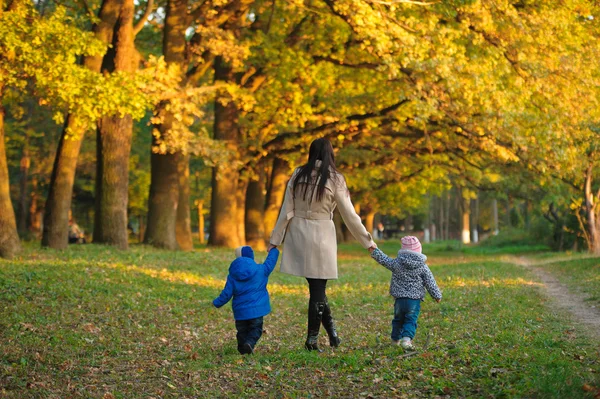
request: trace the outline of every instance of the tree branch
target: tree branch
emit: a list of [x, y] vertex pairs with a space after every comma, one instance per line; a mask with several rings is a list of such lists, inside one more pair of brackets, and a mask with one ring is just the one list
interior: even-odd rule
[[290, 132], [282, 133], [277, 136], [263, 145], [266, 150], [281, 144], [288, 138], [298, 137], [299, 135], [319, 133], [335, 127], [344, 122], [351, 121], [361, 121], [372, 118], [381, 117], [399, 108], [411, 100], [404, 99], [378, 111], [362, 114], [357, 114], [349, 116], [341, 120], [336, 121], [294, 132]]
[[340, 60], [327, 56], [320, 56], [316, 55], [318, 56], [313, 56], [313, 60], [316, 62], [320, 62], [322, 61], [334, 64], [335, 65], [351, 68], [375, 70], [382, 65], [377, 64], [364, 62], [362, 63], [347, 63], [342, 60]]
[[[134, 26], [133, 31], [134, 36], [138, 36], [137, 35], [143, 28], [144, 27], [147, 20], [151, 13], [152, 13], [154, 4], [154, 0], [148, 0], [144, 14], [142, 16]], [[84, 0], [79, 0], [82, 1], [86, 1]]]

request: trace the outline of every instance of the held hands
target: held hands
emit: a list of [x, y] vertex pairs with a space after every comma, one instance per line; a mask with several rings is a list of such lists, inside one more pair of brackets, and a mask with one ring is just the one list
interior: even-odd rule
[[269, 252], [273, 249], [274, 249], [278, 247], [272, 244], [269, 244], [268, 249], [267, 247], [267, 252]]
[[377, 247], [376, 243], [375, 245], [372, 246], [368, 248], [369, 253], [372, 253]]

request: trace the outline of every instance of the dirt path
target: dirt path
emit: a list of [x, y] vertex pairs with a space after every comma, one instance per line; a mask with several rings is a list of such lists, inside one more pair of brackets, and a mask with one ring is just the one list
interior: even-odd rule
[[547, 263], [556, 262], [556, 260], [535, 263], [524, 257], [511, 259], [513, 262], [533, 272], [540, 280], [548, 297], [550, 297], [556, 306], [561, 309], [568, 312], [572, 315], [573, 321], [583, 326], [590, 336], [600, 340], [600, 308], [585, 301], [585, 296], [571, 291], [550, 273], [537, 266]]

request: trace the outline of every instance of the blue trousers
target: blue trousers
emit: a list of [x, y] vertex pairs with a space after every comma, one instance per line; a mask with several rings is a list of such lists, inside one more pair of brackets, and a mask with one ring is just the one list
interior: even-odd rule
[[418, 316], [419, 317], [421, 301], [417, 299], [403, 298], [397, 298], [394, 307], [394, 318], [392, 322], [392, 328], [391, 339], [397, 341], [404, 337], [407, 337], [413, 339], [416, 333]]
[[263, 331], [263, 317], [259, 317], [254, 319], [242, 320], [236, 320], [235, 323], [237, 331], [237, 336], [238, 350], [241, 354], [243, 345], [248, 343], [253, 349], [261, 336]]

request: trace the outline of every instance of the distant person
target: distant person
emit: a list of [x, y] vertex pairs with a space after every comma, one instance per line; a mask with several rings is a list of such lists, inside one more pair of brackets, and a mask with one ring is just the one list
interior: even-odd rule
[[383, 240], [384, 238], [384, 227], [383, 223], [379, 222], [376, 229], [376, 233], [377, 239]]
[[338, 278], [336, 229], [333, 220], [333, 212], [337, 206], [344, 221], [353, 235], [365, 249], [377, 247], [354, 209], [344, 177], [335, 167], [333, 147], [327, 139], [322, 138], [313, 141], [310, 147], [307, 163], [296, 169], [288, 183], [282, 207], [276, 225], [271, 234], [269, 251], [285, 242], [285, 248], [281, 265], [281, 272], [306, 278], [309, 287], [310, 297], [308, 307], [308, 315], [307, 338], [304, 345], [307, 350], [321, 351], [317, 345], [321, 322], [328, 333], [330, 347], [337, 347], [341, 343], [326, 294], [327, 281]]
[[69, 212], [68, 233], [68, 242], [71, 244], [85, 244], [86, 242], [85, 234], [84, 232], [73, 219], [71, 212]]
[[233, 298], [232, 305], [237, 333], [238, 350], [240, 354], [253, 354], [255, 346], [262, 335], [263, 329], [263, 317], [271, 312], [269, 295], [267, 289], [268, 278], [275, 267], [279, 254], [277, 249], [271, 250], [263, 264], [257, 264], [254, 260], [254, 252], [250, 246], [243, 246], [235, 250], [236, 259], [231, 263], [225, 286], [218, 298], [212, 302], [215, 307], [220, 308]]
[[426, 264], [427, 257], [422, 254], [422, 245], [415, 236], [406, 236], [401, 239], [402, 246], [396, 259], [390, 258], [379, 249], [371, 250], [371, 256], [381, 265], [392, 271], [390, 294], [395, 298], [394, 313], [391, 336], [392, 342], [397, 345], [401, 345], [403, 349], [414, 350], [412, 342], [416, 332], [421, 302], [425, 297], [425, 288], [439, 304], [442, 294], [431, 271]]

